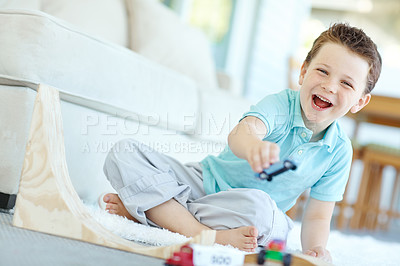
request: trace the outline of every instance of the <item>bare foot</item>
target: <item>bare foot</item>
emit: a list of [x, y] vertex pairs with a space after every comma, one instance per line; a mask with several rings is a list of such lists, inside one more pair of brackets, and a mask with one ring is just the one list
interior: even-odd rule
[[217, 231], [216, 236], [216, 243], [226, 245], [231, 245], [241, 250], [249, 252], [254, 252], [257, 245], [257, 240], [258, 230], [253, 226], [244, 226], [246, 227], [241, 227], [233, 229], [225, 230], [221, 230]]
[[113, 193], [107, 193], [103, 198], [103, 202], [107, 203], [106, 208], [105, 210], [111, 214], [116, 214], [120, 216], [126, 217], [127, 219], [132, 220], [136, 222], [138, 222], [135, 218], [131, 216], [125, 207], [118, 195]]

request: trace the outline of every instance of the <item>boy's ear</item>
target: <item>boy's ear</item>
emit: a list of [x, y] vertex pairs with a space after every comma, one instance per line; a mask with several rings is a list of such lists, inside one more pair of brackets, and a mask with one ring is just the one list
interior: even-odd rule
[[368, 93], [368, 94], [363, 95], [354, 106], [350, 109], [351, 113], [355, 113], [359, 111], [370, 102], [371, 96], [372, 95]]
[[305, 73], [306, 75], [308, 65], [306, 65], [308, 64], [304, 61], [301, 67], [300, 75], [299, 76], [299, 80], [298, 82], [300, 86], [303, 84]]

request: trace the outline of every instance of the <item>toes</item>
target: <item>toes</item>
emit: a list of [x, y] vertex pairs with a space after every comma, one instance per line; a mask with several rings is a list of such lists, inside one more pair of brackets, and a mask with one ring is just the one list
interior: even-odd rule
[[113, 208], [115, 207], [109, 204], [107, 204], [105, 210], [106, 212], [110, 213], [115, 214], [116, 210], [117, 209]]
[[245, 226], [247, 227], [242, 227], [241, 230], [243, 235], [247, 237], [257, 237], [258, 235], [258, 231], [256, 227], [252, 226]]
[[112, 194], [110, 193], [107, 194], [103, 196], [103, 201], [106, 203], [108, 203], [110, 200]]
[[249, 250], [250, 248], [250, 252], [254, 251], [257, 247], [258, 246], [257, 239], [255, 238], [247, 238], [244, 243], [244, 249]]
[[258, 245], [257, 244], [257, 238], [253, 237], [246, 237], [245, 243], [248, 244]]
[[245, 243], [241, 249], [247, 252], [254, 252], [257, 246], [257, 244], [251, 243]]
[[106, 203], [117, 203], [119, 200], [119, 198], [117, 194], [111, 193], [106, 194], [103, 198], [103, 201]]
[[249, 236], [256, 237], [258, 236], [258, 232], [257, 228], [253, 226], [249, 226]]
[[110, 211], [109, 212], [111, 211], [116, 212], [118, 208], [119, 207], [115, 204], [109, 203], [106, 205], [106, 211]]
[[111, 209], [107, 210], [109, 212], [107, 213], [114, 214], [118, 214], [116, 210]]

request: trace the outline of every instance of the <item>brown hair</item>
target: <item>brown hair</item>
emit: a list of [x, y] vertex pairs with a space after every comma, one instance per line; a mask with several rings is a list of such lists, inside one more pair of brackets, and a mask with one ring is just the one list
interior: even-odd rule
[[370, 93], [374, 87], [380, 75], [382, 63], [382, 60], [375, 43], [365, 34], [363, 30], [358, 28], [349, 26], [347, 23], [339, 23], [331, 25], [326, 31], [322, 32], [318, 38], [314, 41], [313, 45], [304, 62], [309, 65], [314, 57], [315, 57], [323, 45], [329, 42], [342, 45], [363, 58], [368, 62], [370, 69], [367, 78], [365, 93]]

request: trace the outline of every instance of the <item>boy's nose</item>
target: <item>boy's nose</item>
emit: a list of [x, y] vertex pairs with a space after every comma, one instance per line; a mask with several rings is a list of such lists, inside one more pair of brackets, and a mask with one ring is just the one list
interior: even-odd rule
[[337, 89], [337, 85], [330, 79], [328, 80], [327, 80], [320, 85], [328, 92], [331, 93], [336, 93], [338, 88]]

